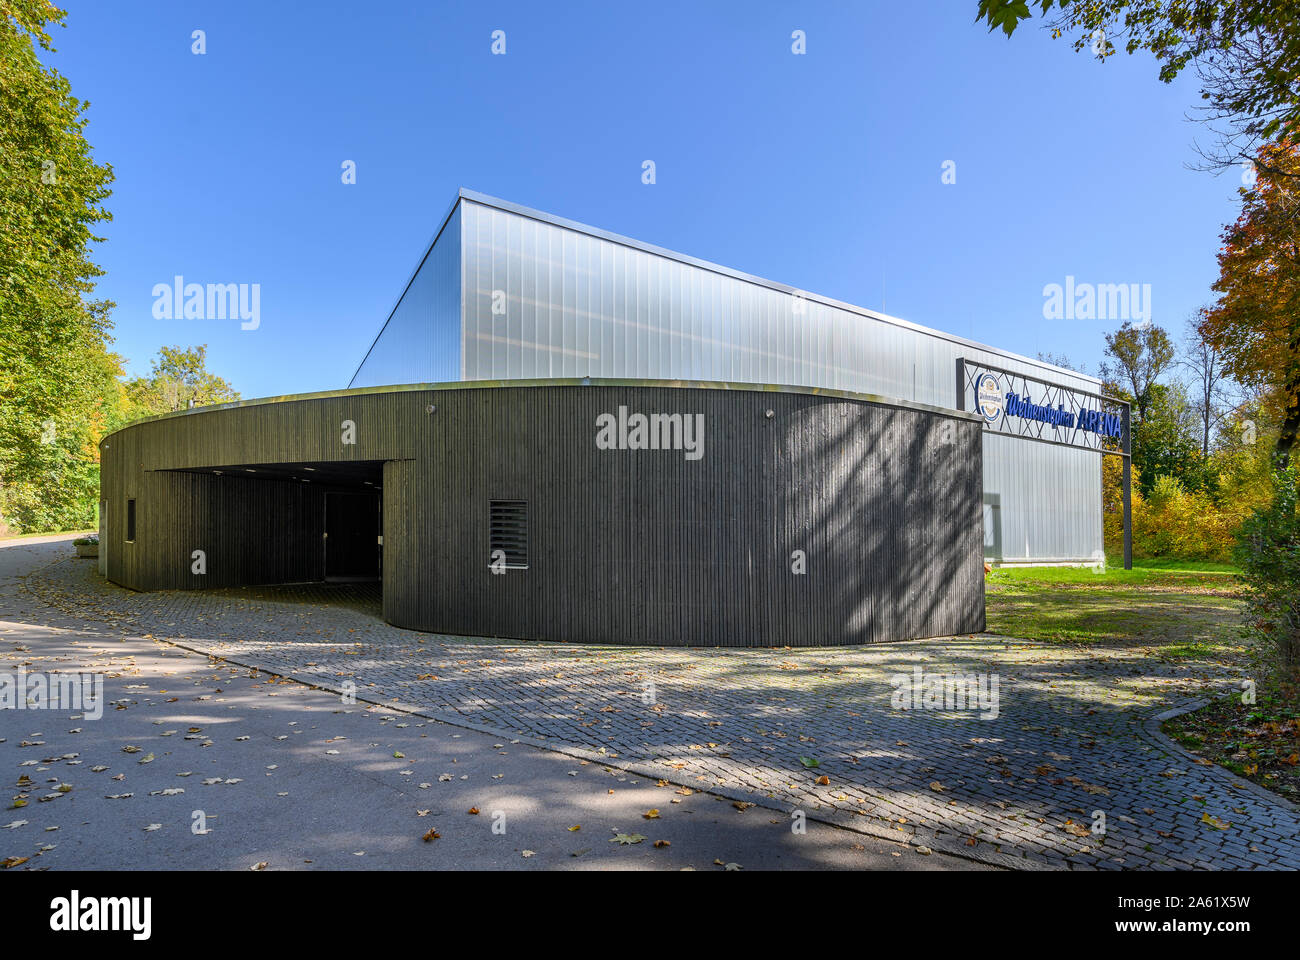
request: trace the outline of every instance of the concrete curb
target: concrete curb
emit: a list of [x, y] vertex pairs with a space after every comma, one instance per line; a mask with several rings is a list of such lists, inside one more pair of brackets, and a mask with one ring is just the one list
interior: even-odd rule
[[[1198, 757], [1163, 733], [1161, 726], [1166, 721], [1198, 710], [1216, 701], [1232, 696], [1236, 691], [1228, 690], [1215, 696], [1188, 701], [1145, 718], [1140, 725], [1141, 732], [1156, 745], [1199, 766], [1203, 758]], [[1234, 789], [1250, 793], [1264, 800], [1276, 803], [1293, 812], [1300, 813], [1300, 805], [1248, 780], [1217, 764], [1210, 765]]]

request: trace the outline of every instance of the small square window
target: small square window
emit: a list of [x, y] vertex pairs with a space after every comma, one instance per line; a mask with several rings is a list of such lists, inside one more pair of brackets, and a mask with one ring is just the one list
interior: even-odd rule
[[489, 565], [495, 565], [504, 561], [505, 568], [528, 568], [527, 502], [520, 500], [491, 500], [490, 505], [489, 530]]

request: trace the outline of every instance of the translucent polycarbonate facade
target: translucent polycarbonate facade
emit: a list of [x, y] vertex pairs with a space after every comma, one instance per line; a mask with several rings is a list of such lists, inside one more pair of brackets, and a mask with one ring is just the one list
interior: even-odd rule
[[456, 206], [413, 276], [376, 340], [351, 381], [350, 387], [384, 386], [393, 384], [443, 382], [461, 379], [461, 266], [460, 209]]
[[1094, 451], [1053, 445], [985, 432], [983, 447], [985, 558], [1008, 562], [1060, 562], [1099, 561], [1103, 559], [1101, 491], [1101, 455]]
[[[471, 379], [582, 377], [685, 379], [812, 386], [875, 394], [951, 408], [955, 402], [955, 360], [962, 356], [1042, 375], [1043, 365], [986, 350], [914, 326], [886, 320], [743, 277], [481, 203], [463, 200], [464, 262], [464, 378]], [[1052, 369], [1054, 378], [1086, 390], [1096, 390], [1097, 381]]]
[[[1100, 390], [1097, 380], [1021, 357], [487, 197], [464, 191], [412, 287], [424, 293], [399, 306], [351, 385], [355, 386], [454, 379], [487, 380], [589, 377], [758, 383], [838, 389], [949, 408], [957, 407], [956, 359], [1027, 373], [1088, 393]], [[1005, 561], [1094, 561], [1103, 558], [1099, 454], [1010, 437], [986, 435], [984, 446], [986, 556]], [[439, 250], [452, 230], [460, 232], [459, 283], [454, 293], [448, 280], [451, 255]], [[459, 310], [459, 338], [448, 336], [451, 304]], [[438, 277], [425, 286], [420, 274], [432, 268]]]

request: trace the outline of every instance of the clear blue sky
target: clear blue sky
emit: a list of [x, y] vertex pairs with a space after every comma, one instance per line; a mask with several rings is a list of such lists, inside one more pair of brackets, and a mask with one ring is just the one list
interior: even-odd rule
[[[627, 2], [543, 3], [337, 2], [66, 0], [68, 28], [56, 30], [53, 62], [90, 106], [87, 137], [118, 177], [96, 259], [107, 271], [97, 292], [116, 301], [116, 346], [132, 372], [144, 372], [160, 344], [209, 344], [209, 366], [249, 397], [345, 387], [455, 194], [463, 186], [1020, 353], [1063, 352], [1095, 374], [1108, 321], [1044, 321], [1043, 287], [1072, 275], [1083, 282], [1151, 284], [1154, 321], [1174, 330], [1211, 296], [1219, 231], [1236, 215], [1238, 178], [1188, 171], [1199, 126], [1184, 119], [1197, 101], [1192, 80], [1160, 85], [1149, 57], [1120, 55], [1103, 66], [1032, 24], [1009, 40], [975, 23], [976, 0], [925, 3]], [[154, 320], [152, 288], [178, 274], [188, 281], [261, 284], [261, 326], [249, 332], [230, 320]], [[490, 54], [491, 32], [506, 31], [507, 55]], [[790, 53], [794, 29], [807, 32], [807, 54]], [[344, 160], [357, 162], [357, 185], [339, 181]], [[206, 55], [190, 53], [194, 29], [206, 30]], [[657, 184], [640, 182], [645, 159], [657, 163]], [[956, 185], [940, 182], [945, 160], [956, 162]]]

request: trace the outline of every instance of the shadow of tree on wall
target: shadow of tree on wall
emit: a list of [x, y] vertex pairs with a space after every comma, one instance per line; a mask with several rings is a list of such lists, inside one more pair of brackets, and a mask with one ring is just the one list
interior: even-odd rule
[[[980, 500], [980, 434], [978, 424], [910, 410], [844, 402], [825, 401], [796, 412], [791, 418], [804, 421], [787, 428], [775, 461], [787, 465], [791, 478], [771, 485], [783, 494], [774, 521], [776, 540], [790, 553], [800, 541], [811, 545], [806, 581], [776, 573], [769, 585], [774, 603], [787, 591], [809, 590], [824, 606], [835, 642], [864, 642], [945, 635], [983, 630], [982, 518]], [[816, 634], [804, 633], [796, 638], [800, 645], [819, 644]]]

